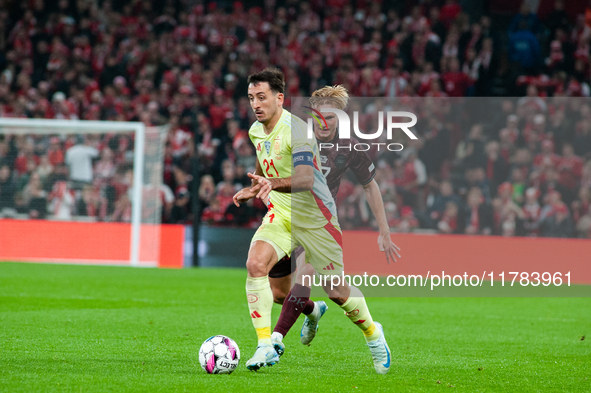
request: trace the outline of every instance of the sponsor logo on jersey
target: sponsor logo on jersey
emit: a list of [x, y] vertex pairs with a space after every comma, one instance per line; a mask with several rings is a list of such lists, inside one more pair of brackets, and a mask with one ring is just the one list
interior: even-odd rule
[[335, 158], [335, 164], [338, 169], [342, 169], [345, 168], [346, 164], [346, 158], [344, 155], [340, 154]]
[[262, 150], [260, 141], [257, 146], [257, 152], [261, 152]]

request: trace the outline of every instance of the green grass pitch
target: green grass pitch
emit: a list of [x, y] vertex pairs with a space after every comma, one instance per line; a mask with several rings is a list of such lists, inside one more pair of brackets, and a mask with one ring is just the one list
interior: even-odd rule
[[[348, 321], [338, 307], [332, 304], [321, 322], [319, 334], [309, 348], [299, 344], [300, 319], [285, 340], [286, 352], [279, 364], [255, 373], [247, 370], [243, 362], [252, 355], [257, 339], [250, 321], [244, 290], [246, 271], [230, 269], [201, 269], [169, 270], [111, 267], [0, 263], [0, 392], [133, 392], [264, 391], [306, 392], [447, 391], [591, 391], [591, 298], [373, 298], [367, 300], [374, 319], [383, 323], [392, 354], [391, 372], [385, 376], [375, 374], [368, 349], [360, 331]], [[241, 364], [232, 375], [207, 375], [198, 365], [198, 350], [203, 340], [214, 334], [225, 334], [236, 340], [242, 352]], [[276, 321], [280, 309], [276, 305], [272, 313]]]

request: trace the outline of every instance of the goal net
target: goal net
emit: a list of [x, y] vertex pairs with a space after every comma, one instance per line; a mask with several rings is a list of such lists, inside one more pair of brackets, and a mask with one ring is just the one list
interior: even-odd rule
[[0, 123], [0, 235], [0, 261], [26, 261], [113, 264], [127, 264], [135, 266], [156, 266], [159, 259], [163, 160], [166, 127], [145, 127], [143, 123], [127, 122], [83, 121], [1, 118]]

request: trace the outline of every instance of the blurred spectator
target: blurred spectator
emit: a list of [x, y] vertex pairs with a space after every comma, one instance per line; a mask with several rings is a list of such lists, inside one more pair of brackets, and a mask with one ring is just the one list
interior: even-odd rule
[[553, 167], [546, 170], [542, 175], [542, 183], [540, 189], [544, 195], [547, 195], [554, 191], [559, 193], [563, 202], [570, 204], [574, 199], [575, 195], [574, 190], [569, 189], [565, 187], [559, 183], [559, 175], [557, 169]]
[[561, 160], [561, 159], [558, 155], [554, 153], [554, 143], [549, 140], [544, 140], [541, 144], [542, 151], [534, 158], [533, 165], [535, 169], [542, 170], [549, 168], [557, 168]]
[[112, 215], [112, 221], [117, 222], [131, 222], [131, 202], [127, 193], [123, 193], [120, 197], [115, 204], [115, 210]]
[[443, 213], [437, 224], [437, 227], [441, 233], [449, 234], [461, 232], [458, 214], [459, 210], [458, 205], [453, 202], [447, 202]]
[[547, 103], [541, 96], [538, 88], [535, 84], [531, 83], [527, 85], [526, 92], [526, 96], [522, 97], [517, 100], [517, 112], [526, 112], [528, 122], [523, 132], [526, 143], [528, 140], [528, 135], [534, 125], [538, 129], [543, 127], [545, 120], [544, 114], [547, 110]]
[[459, 61], [456, 57], [452, 57], [449, 61], [449, 70], [442, 75], [442, 79], [445, 93], [451, 97], [458, 97], [465, 96], [468, 89], [473, 83], [469, 75], [461, 71]]
[[500, 130], [498, 135], [500, 146], [500, 150], [499, 152], [504, 159], [508, 161], [515, 151], [515, 145], [517, 141], [520, 136], [520, 131], [518, 127], [518, 123], [519, 119], [517, 115], [512, 114], [507, 116], [506, 127]]
[[530, 6], [526, 0], [521, 4], [520, 13], [514, 16], [511, 22], [509, 29], [509, 33], [514, 33], [518, 32], [522, 28], [530, 32], [535, 35], [539, 33], [541, 29], [541, 25], [537, 16], [530, 8]]
[[400, 70], [396, 65], [387, 69], [384, 75], [380, 80], [380, 93], [386, 97], [400, 97], [402, 94], [408, 83], [406, 79], [400, 74]]
[[513, 190], [512, 197], [513, 201], [518, 205], [522, 205], [524, 201], [524, 197], [525, 191], [527, 185], [526, 182], [526, 178], [521, 170], [515, 168], [511, 173], [510, 182]]
[[541, 208], [538, 201], [539, 195], [539, 191], [532, 187], [526, 190], [525, 195], [525, 202], [523, 206], [524, 220], [524, 228], [527, 236], [535, 236], [539, 235], [539, 224], [541, 212]]
[[404, 199], [404, 204], [411, 206], [422, 200], [422, 186], [427, 182], [426, 170], [425, 166], [421, 160], [418, 157], [416, 150], [411, 148], [411, 149], [406, 150], [406, 157], [404, 161], [398, 160], [396, 163], [398, 170], [396, 176], [396, 183]]
[[190, 210], [189, 199], [190, 201], [189, 184], [191, 177], [180, 168], [174, 165], [173, 170], [175, 181], [175, 190], [173, 194], [172, 190], [166, 185], [163, 185], [161, 200], [163, 209], [163, 218], [167, 221], [175, 223], [184, 222], [188, 217]]
[[199, 189], [199, 195], [200, 203], [203, 209], [209, 206], [213, 199], [214, 199], [216, 190], [214, 181], [212, 175], [205, 175], [201, 177], [201, 183]]
[[14, 161], [18, 153], [18, 152], [14, 138], [4, 138], [4, 140], [0, 139], [0, 165], [7, 165], [12, 168], [14, 165]]
[[559, 183], [563, 186], [571, 190], [574, 190], [580, 182], [581, 176], [582, 176], [583, 160], [574, 154], [574, 150], [572, 145], [567, 143], [563, 145], [562, 152], [562, 156], [558, 165], [559, 177]]
[[15, 205], [14, 207], [15, 199], [15, 189], [13, 180], [10, 171], [10, 167], [6, 164], [0, 164], [0, 218], [5, 217], [11, 217], [16, 214]]
[[564, 9], [564, 0], [554, 0], [554, 9], [546, 16], [545, 24], [548, 28], [551, 34], [552, 38], [554, 38], [556, 30], [559, 29], [563, 31], [567, 31], [570, 26], [570, 19], [568, 15]]
[[504, 183], [499, 186], [498, 195], [493, 201], [494, 218], [495, 224], [495, 229], [494, 233], [503, 236], [518, 236], [523, 234], [523, 220], [525, 219], [525, 215], [520, 207], [516, 205], [512, 198], [513, 192], [513, 186], [509, 183]]
[[[400, 217], [389, 220], [389, 225], [397, 231], [405, 233], [419, 227], [419, 223], [417, 219], [414, 215], [413, 209], [408, 206], [402, 206], [400, 213]], [[392, 204], [388, 205], [388, 209], [396, 211], [395, 204], [393, 208]]]
[[573, 214], [573, 219], [576, 223], [584, 215], [587, 213], [591, 204], [591, 188], [585, 187], [581, 187], [578, 194], [578, 198], [574, 201], [573, 201], [571, 205]]
[[428, 126], [423, 135], [424, 139], [424, 143], [422, 147], [419, 151], [419, 157], [425, 165], [427, 173], [436, 173], [441, 170], [443, 163], [448, 159], [451, 141], [450, 131], [439, 119], [433, 118], [429, 118]]
[[50, 162], [49, 158], [46, 154], [41, 156], [40, 157], [40, 162], [36, 169], [35, 168], [35, 173], [39, 174], [42, 183], [44, 183], [48, 177], [52, 174], [53, 170], [53, 166]]
[[481, 189], [476, 187], [470, 189], [467, 198], [467, 202], [465, 216], [465, 233], [472, 235], [476, 234], [487, 235], [491, 235], [493, 228], [493, 214], [491, 206], [485, 202]]
[[174, 223], [185, 223], [188, 218], [189, 208], [190, 195], [186, 186], [181, 186], [177, 191], [176, 197], [172, 199], [174, 204], [171, 209], [169, 222]]
[[220, 202], [218, 199], [214, 198], [211, 202], [208, 207], [203, 210], [202, 221], [207, 224], [213, 225], [221, 223], [224, 221], [224, 217], [225, 209], [220, 206]]
[[573, 223], [568, 211], [567, 207], [564, 203], [560, 203], [554, 206], [554, 214], [545, 218], [541, 224], [541, 228], [542, 236], [549, 237], [571, 237], [574, 229]]
[[441, 7], [440, 16], [441, 21], [447, 29], [451, 24], [458, 16], [462, 12], [462, 7], [458, 4], [456, 0], [446, 0], [444, 5]]
[[581, 188], [591, 188], [591, 159], [584, 164], [582, 171], [582, 174], [580, 184]]
[[52, 192], [49, 194], [48, 198], [50, 202], [48, 209], [55, 218], [62, 220], [67, 220], [71, 219], [76, 204], [75, 191], [69, 187], [68, 182], [62, 181], [55, 182]]
[[541, 50], [539, 42], [535, 35], [529, 30], [529, 26], [527, 21], [521, 20], [516, 31], [510, 34], [509, 47], [509, 59], [523, 70], [523, 72], [530, 75], [536, 73], [540, 64]]
[[43, 189], [40, 176], [38, 173], [32, 173], [27, 184], [22, 191], [22, 201], [24, 206], [25, 206], [30, 218], [36, 218], [41, 219], [45, 218], [47, 211], [47, 204], [46, 193]]
[[429, 207], [429, 216], [431, 220], [434, 220], [434, 222], [438, 222], [442, 215], [445, 209], [447, 202], [454, 202], [456, 205], [461, 206], [461, 199], [458, 195], [454, 194], [453, 186], [450, 180], [445, 180], [440, 183], [439, 190], [439, 194], [435, 196], [432, 203]]
[[511, 165], [510, 170], [511, 172], [515, 169], [522, 171], [523, 175], [527, 177], [530, 175], [531, 167], [532, 163], [532, 159], [530, 151], [526, 149], [520, 149], [515, 152], [510, 161]]
[[39, 157], [35, 154], [34, 149], [34, 144], [33, 140], [29, 139], [19, 139], [20, 150], [18, 155], [14, 163], [14, 167], [19, 175], [22, 175], [26, 173], [30, 173], [39, 163]]
[[545, 64], [549, 71], [558, 71], [565, 70], [567, 66], [564, 53], [562, 48], [562, 44], [559, 40], [555, 40], [551, 42], [551, 47], [549, 56], [545, 59]]
[[456, 161], [465, 168], [473, 168], [479, 166], [486, 166], [485, 147], [486, 138], [483, 132], [483, 128], [481, 124], [474, 124], [471, 128], [469, 133], [465, 139], [458, 144], [456, 151]]
[[[106, 185], [115, 174], [116, 166], [114, 159], [114, 155], [113, 151], [109, 147], [105, 147], [100, 154], [101, 159], [95, 164], [94, 169], [94, 177], [96, 181], [100, 185]], [[90, 153], [94, 153], [93, 152], [89, 150]]]
[[79, 216], [84, 216], [96, 218], [100, 221], [104, 220], [107, 214], [107, 206], [108, 204], [106, 199], [100, 195], [100, 189], [98, 189], [89, 185], [85, 185], [82, 191], [81, 198], [78, 199], [75, 208], [75, 214]]
[[591, 205], [588, 209], [587, 214], [586, 214], [580, 218], [577, 224], [576, 228], [578, 236], [578, 237], [582, 238], [591, 239]]
[[233, 202], [232, 200], [233, 196], [237, 191], [233, 184], [226, 182], [222, 182], [218, 188], [216, 198], [215, 198], [218, 202], [220, 211], [225, 214], [226, 210]]
[[[488, 180], [487, 180], [484, 169], [481, 167], [477, 167], [475, 168], [471, 168], [466, 171], [467, 188], [476, 187], [480, 188], [484, 197], [486, 202], [490, 204], [491, 198], [491, 192]], [[464, 191], [467, 192], [467, 190]]]
[[584, 158], [582, 159], [591, 159], [591, 119], [582, 119], [577, 130], [577, 134], [574, 138], [573, 145], [574, 146], [576, 155]]
[[64, 162], [64, 156], [63, 151], [61, 147], [59, 137], [50, 137], [50, 146], [47, 152], [48, 157], [51, 165], [55, 166]]
[[85, 134], [83, 144], [78, 144], [70, 148], [66, 151], [65, 160], [69, 167], [70, 171], [70, 179], [74, 182], [73, 187], [76, 189], [81, 189], [83, 185], [92, 183], [93, 175], [92, 160], [99, 156], [99, 151], [93, 146], [94, 142], [93, 138]]
[[496, 189], [500, 183], [502, 183], [507, 177], [508, 167], [507, 163], [500, 153], [501, 149], [499, 142], [495, 141], [491, 141], [487, 143], [485, 150], [487, 159], [485, 168], [486, 172], [486, 178], [488, 179], [491, 189]]

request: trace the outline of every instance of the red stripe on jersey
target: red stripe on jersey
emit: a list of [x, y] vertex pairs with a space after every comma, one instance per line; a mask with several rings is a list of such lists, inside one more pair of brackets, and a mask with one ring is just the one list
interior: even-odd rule
[[324, 227], [331, 235], [339, 245], [342, 249], [343, 248], [342, 241], [342, 234], [333, 224], [329, 222], [329, 223], [324, 226]]
[[337, 242], [342, 249], [342, 233], [331, 223], [332, 215], [330, 211], [324, 204], [322, 200], [312, 191], [311, 192], [319, 208], [327, 220], [328, 222], [324, 227], [331, 235]]
[[325, 206], [323, 202], [317, 195], [313, 190], [309, 191], [311, 192], [317, 204], [317, 205], [328, 222], [330, 222], [332, 218], [332, 215], [329, 209]]
[[320, 171], [317, 161], [317, 159], [318, 158], [314, 157], [313, 162], [314, 168], [319, 171]]

